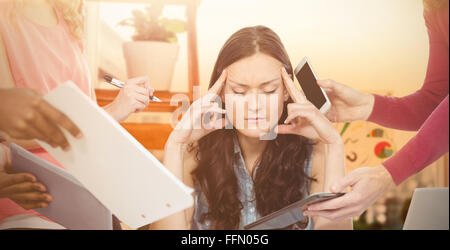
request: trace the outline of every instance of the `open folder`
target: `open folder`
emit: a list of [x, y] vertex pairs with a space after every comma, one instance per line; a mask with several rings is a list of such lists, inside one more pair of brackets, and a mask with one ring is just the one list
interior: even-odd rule
[[41, 183], [45, 184], [48, 193], [52, 194], [53, 200], [47, 208], [39, 208], [34, 210], [68, 229], [75, 230], [87, 229], [88, 230], [112, 230], [112, 213], [102, 204], [72, 176], [68, 172], [57, 166], [40, 158], [17, 145], [12, 143], [10, 146], [11, 150], [11, 161], [13, 171], [17, 173], [25, 172], [34, 175]]
[[137, 228], [143, 226], [187, 208], [193, 205], [192, 189], [185, 185], [167, 169], [146, 149], [115, 120], [106, 112], [79, 90], [77, 86], [71, 82], [66, 82], [44, 97], [51, 104], [67, 115], [80, 129], [85, 137], [81, 139], [74, 139], [68, 132], [63, 130], [71, 146], [70, 152], [65, 152], [58, 148], [54, 148], [39, 140], [39, 144], [57, 160], [103, 204], [124, 223], [133, 228]]

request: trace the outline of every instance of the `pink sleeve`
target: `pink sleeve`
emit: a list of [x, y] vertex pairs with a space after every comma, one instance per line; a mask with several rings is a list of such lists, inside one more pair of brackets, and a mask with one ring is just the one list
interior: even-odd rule
[[398, 185], [410, 176], [420, 171], [449, 151], [449, 96], [447, 95], [446, 97], [432, 113], [430, 117], [426, 120], [416, 136], [411, 139], [403, 148], [392, 157], [385, 162], [383, 164], [390, 173], [397, 185]]
[[429, 38], [429, 56], [428, 67], [425, 80], [421, 89], [410, 95], [401, 98], [376, 95], [373, 110], [368, 120], [390, 128], [415, 131], [419, 129], [423, 123], [440, 102], [448, 95], [449, 87], [449, 62], [448, 39], [448, 9], [443, 13], [437, 13], [425, 14], [425, 20], [427, 27]]

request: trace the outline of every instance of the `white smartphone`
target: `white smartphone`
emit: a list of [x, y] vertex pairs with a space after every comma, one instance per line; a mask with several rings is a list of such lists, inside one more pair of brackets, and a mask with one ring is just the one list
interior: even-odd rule
[[314, 72], [307, 57], [302, 59], [302, 60], [296, 68], [294, 72], [297, 79], [307, 99], [312, 103], [320, 110], [322, 114], [326, 114], [331, 107], [331, 103], [326, 93], [317, 83], [318, 78]]

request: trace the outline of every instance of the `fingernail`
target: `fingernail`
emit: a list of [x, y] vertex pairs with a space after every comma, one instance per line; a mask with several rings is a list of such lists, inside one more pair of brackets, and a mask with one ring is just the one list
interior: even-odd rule
[[47, 205], [49, 204], [44, 203], [40, 204], [41, 209], [42, 208], [45, 208], [49, 206]]
[[83, 135], [80, 131], [79, 135], [78, 133], [75, 138], [79, 139], [83, 138]]
[[336, 192], [337, 187], [335, 186], [333, 186], [330, 188], [332, 192]]
[[40, 185], [36, 185], [35, 188], [40, 191], [44, 192], [45, 190], [45, 188], [44, 187]]

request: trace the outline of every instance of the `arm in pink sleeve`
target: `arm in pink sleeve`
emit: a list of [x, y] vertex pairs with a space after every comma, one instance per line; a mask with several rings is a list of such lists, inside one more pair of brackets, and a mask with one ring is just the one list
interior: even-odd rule
[[429, 39], [429, 58], [426, 78], [421, 89], [410, 95], [400, 98], [375, 95], [375, 103], [371, 114], [368, 120], [384, 126], [397, 129], [414, 131], [418, 130], [431, 113], [448, 94], [449, 89], [449, 61], [448, 38], [448, 9], [443, 13], [437, 13], [425, 14], [425, 19], [428, 31]]
[[433, 112], [420, 129], [417, 135], [410, 140], [404, 147], [393, 156], [385, 162], [383, 164], [390, 173], [394, 181], [398, 185], [410, 176], [420, 171], [449, 151], [449, 99], [448, 95]]

